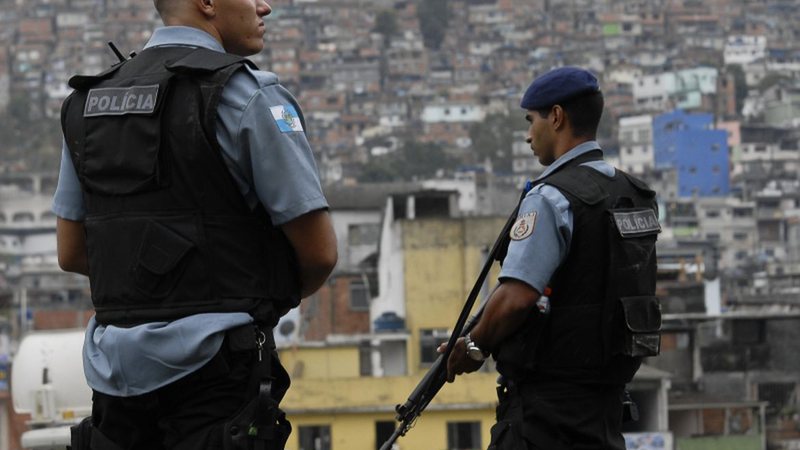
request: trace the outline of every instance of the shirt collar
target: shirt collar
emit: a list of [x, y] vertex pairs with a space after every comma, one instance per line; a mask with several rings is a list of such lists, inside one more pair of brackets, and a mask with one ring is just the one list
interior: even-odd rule
[[208, 33], [198, 28], [183, 26], [166, 26], [155, 29], [152, 36], [144, 47], [145, 49], [160, 46], [181, 46], [200, 47], [224, 53], [225, 51], [221, 43]]
[[570, 161], [578, 157], [591, 151], [601, 149], [598, 142], [593, 140], [592, 140], [581, 143], [564, 154], [548, 167], [546, 169], [536, 180], [542, 179]]

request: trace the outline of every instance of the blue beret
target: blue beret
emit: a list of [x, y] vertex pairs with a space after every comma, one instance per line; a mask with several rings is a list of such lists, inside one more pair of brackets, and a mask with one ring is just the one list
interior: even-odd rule
[[575, 67], [562, 67], [548, 72], [534, 80], [525, 92], [520, 105], [523, 109], [532, 110], [549, 107], [580, 95], [599, 91], [598, 79], [591, 73], [586, 70]]

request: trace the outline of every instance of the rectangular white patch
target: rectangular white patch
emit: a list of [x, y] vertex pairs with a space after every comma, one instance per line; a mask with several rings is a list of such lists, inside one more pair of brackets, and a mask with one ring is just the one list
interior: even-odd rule
[[109, 116], [116, 116], [128, 114], [152, 114], [155, 110], [157, 104], [159, 85], [134, 86], [121, 88], [96, 88], [89, 91], [85, 104], [84, 117]]
[[619, 232], [623, 238], [634, 236], [639, 236], [649, 234], [656, 234], [662, 231], [654, 210], [648, 209], [642, 209], [634, 211], [612, 211], [613, 216]]
[[286, 105], [282, 105], [270, 107], [271, 113], [278, 127], [282, 133], [297, 132], [304, 131], [299, 115], [293, 105], [288, 104]]

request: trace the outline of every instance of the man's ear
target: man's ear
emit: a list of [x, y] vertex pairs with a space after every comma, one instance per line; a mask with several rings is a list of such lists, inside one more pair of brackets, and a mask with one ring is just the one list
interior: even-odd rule
[[550, 117], [552, 125], [554, 130], [558, 130], [564, 126], [565, 118], [565, 112], [560, 105], [554, 105], [551, 111]]
[[216, 9], [215, 0], [193, 0], [193, 2], [197, 8], [204, 16], [208, 18], [212, 18], [216, 16]]

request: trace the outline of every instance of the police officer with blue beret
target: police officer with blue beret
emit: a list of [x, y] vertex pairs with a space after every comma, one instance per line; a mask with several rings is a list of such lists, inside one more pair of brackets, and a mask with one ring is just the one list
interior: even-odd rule
[[623, 389], [638, 369], [643, 358], [659, 352], [660, 308], [655, 292], [655, 240], [659, 230], [654, 193], [645, 184], [605, 162], [596, 134], [604, 103], [596, 76], [578, 67], [563, 67], [548, 72], [533, 81], [520, 102], [530, 126], [527, 139], [534, 154], [547, 169], [536, 179], [520, 203], [517, 219], [510, 231], [497, 289], [492, 293], [480, 321], [466, 337], [458, 340], [448, 362], [449, 382], [462, 373], [476, 371], [490, 354], [495, 358], [500, 376], [498, 423], [492, 428], [490, 449], [608, 449], [621, 450], [626, 447], [621, 432], [627, 394]]
[[301, 107], [273, 73], [259, 70], [245, 57], [262, 51], [270, 6], [264, 0], [153, 0], [166, 27], [156, 29], [143, 51], [98, 75], [73, 77], [69, 82], [74, 91], [62, 106], [62, 127], [65, 139], [54, 209], [57, 215], [58, 259], [63, 270], [89, 275], [95, 313], [86, 332], [83, 361], [87, 382], [93, 390], [93, 416], [73, 431], [74, 450], [163, 449], [283, 449], [291, 429], [278, 405], [290, 382], [276, 355], [271, 331], [280, 317], [321, 286], [337, 263], [336, 241], [307, 135]]

